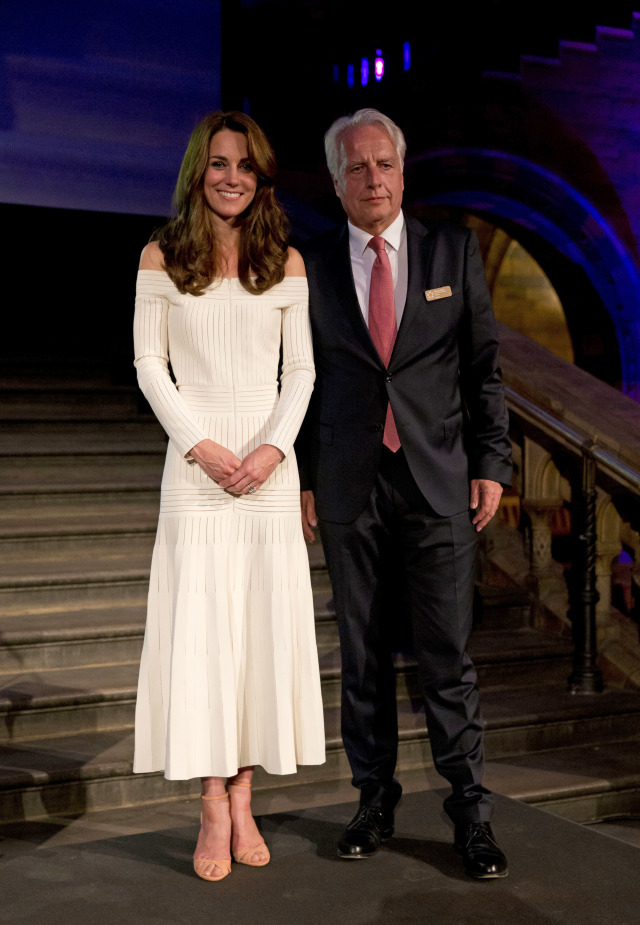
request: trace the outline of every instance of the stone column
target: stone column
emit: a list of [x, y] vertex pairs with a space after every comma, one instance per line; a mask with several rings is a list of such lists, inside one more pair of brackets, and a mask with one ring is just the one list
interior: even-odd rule
[[554, 574], [552, 554], [552, 539], [551, 520], [553, 513], [563, 508], [561, 499], [523, 499], [522, 509], [528, 516], [531, 524], [530, 553], [531, 576], [539, 580]]

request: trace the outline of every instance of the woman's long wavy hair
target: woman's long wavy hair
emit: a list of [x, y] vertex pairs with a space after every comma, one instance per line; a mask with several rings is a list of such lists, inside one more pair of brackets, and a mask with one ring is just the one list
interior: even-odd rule
[[180, 292], [200, 295], [220, 272], [216, 242], [203, 185], [209, 157], [210, 139], [219, 131], [226, 129], [243, 134], [247, 140], [248, 157], [258, 179], [255, 195], [250, 205], [235, 221], [240, 228], [238, 267], [239, 280], [247, 291], [258, 294], [268, 290], [284, 278], [289, 230], [289, 222], [275, 196], [273, 182], [276, 171], [275, 154], [264, 133], [252, 118], [239, 111], [217, 111], [206, 116], [193, 131], [184, 156], [173, 197], [175, 217], [153, 234], [152, 239], [157, 241], [163, 254], [166, 271]]

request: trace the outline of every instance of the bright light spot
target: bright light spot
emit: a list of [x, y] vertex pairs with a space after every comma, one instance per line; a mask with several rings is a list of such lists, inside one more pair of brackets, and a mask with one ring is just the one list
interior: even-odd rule
[[376, 57], [374, 65], [374, 73], [376, 81], [380, 81], [382, 79], [384, 72], [384, 60], [381, 56], [380, 57], [381, 53], [379, 49], [377, 52], [378, 57]]
[[349, 64], [347, 68], [347, 84], [349, 88], [353, 88], [355, 80], [354, 73], [354, 64]]
[[403, 67], [404, 71], [409, 71], [411, 64], [411, 48], [409, 42], [403, 42]]
[[369, 78], [369, 62], [367, 58], [361, 59], [360, 76], [361, 85], [366, 86], [368, 82]]

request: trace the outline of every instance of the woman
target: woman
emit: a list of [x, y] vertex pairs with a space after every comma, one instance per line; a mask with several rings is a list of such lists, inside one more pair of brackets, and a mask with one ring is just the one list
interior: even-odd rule
[[324, 729], [308, 561], [300, 524], [298, 475], [292, 447], [308, 403], [314, 380], [304, 265], [298, 252], [287, 246], [288, 224], [273, 194], [274, 154], [260, 127], [246, 114], [213, 112], [192, 133], [173, 196], [177, 214], [143, 251], [138, 282], [134, 331], [138, 383], [169, 436], [158, 529], [152, 563], [147, 622], [137, 695], [135, 772], [164, 771], [167, 779], [203, 778], [201, 828], [194, 856], [195, 873], [206, 880], [221, 880], [230, 872], [231, 858], [254, 867], [269, 863], [269, 853], [250, 812], [250, 789], [254, 764], [273, 774], [295, 773], [296, 765], [324, 762]]

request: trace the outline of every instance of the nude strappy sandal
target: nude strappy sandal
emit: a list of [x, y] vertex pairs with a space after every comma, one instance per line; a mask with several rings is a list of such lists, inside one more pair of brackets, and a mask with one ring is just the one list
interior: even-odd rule
[[[201, 858], [193, 858], [193, 864], [195, 873], [201, 878], [208, 881], [215, 882], [223, 879], [231, 873], [231, 857], [226, 858], [217, 858], [213, 859]], [[203, 873], [204, 869], [212, 864], [219, 868], [223, 873], [219, 876], [213, 876]], [[229, 799], [229, 793], [210, 797], [202, 795], [201, 800], [218, 801], [224, 799]], [[201, 812], [201, 825], [203, 820], [203, 815]]]
[[[270, 860], [270, 853], [263, 839], [252, 847], [239, 853], [233, 852], [233, 859], [238, 863], [254, 867], [261, 867], [267, 865]], [[239, 787], [251, 790], [251, 784], [243, 781], [227, 781], [227, 787]], [[267, 856], [256, 861], [249, 860], [252, 856], [259, 848], [264, 848]]]

